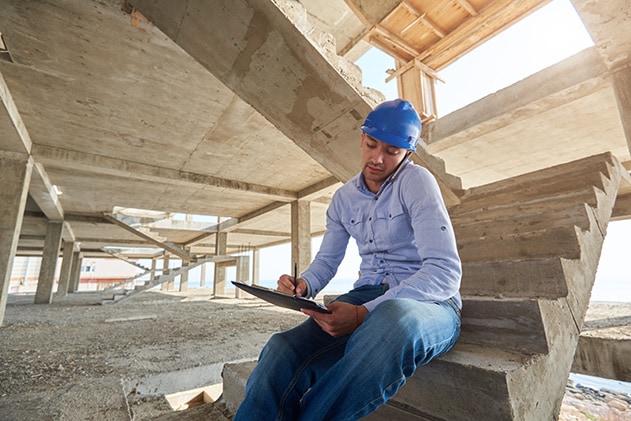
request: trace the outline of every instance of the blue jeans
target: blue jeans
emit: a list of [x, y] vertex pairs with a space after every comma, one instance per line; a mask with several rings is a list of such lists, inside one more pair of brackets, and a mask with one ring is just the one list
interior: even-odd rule
[[[355, 420], [368, 415], [393, 396], [418, 367], [447, 352], [454, 346], [460, 332], [460, 318], [451, 302], [421, 302], [408, 299], [394, 299], [383, 302], [367, 315], [364, 321], [352, 334], [337, 338], [329, 336], [310, 318], [290, 330], [273, 335], [261, 352], [258, 363], [248, 379], [244, 400], [234, 417], [234, 421], [299, 420], [303, 421], [328, 420]], [[360, 287], [338, 298], [339, 300], [360, 306], [387, 291], [386, 285]]]

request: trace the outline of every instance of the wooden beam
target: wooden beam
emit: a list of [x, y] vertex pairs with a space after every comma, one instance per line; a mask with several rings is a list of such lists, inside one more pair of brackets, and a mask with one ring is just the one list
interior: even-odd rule
[[403, 33], [417, 22], [420, 22], [435, 33], [439, 38], [444, 38], [447, 34], [433, 22], [426, 17], [426, 14], [420, 11], [406, 1], [403, 1], [402, 5], [411, 13], [418, 16], [416, 20], [409, 25], [402, 30]]
[[416, 48], [400, 37], [392, 33], [381, 25], [375, 25], [374, 32], [380, 35], [388, 41], [397, 47], [404, 51], [413, 56], [417, 56], [420, 52]]
[[398, 69], [390, 74], [386, 80], [388, 82], [393, 79], [403, 74], [415, 66], [431, 77], [444, 83], [446, 82], [435, 70], [425, 64], [417, 58], [409, 61]]
[[472, 16], [478, 16], [478, 12], [477, 11], [469, 1], [465, 0], [456, 0], [458, 4], [459, 4]]

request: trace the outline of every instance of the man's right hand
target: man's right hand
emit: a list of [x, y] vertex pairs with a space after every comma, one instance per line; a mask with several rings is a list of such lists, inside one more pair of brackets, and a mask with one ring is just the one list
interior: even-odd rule
[[[282, 274], [278, 280], [277, 285], [277, 290], [294, 295], [294, 277], [287, 274]], [[304, 297], [307, 292], [307, 285], [305, 280], [299, 277], [296, 284], [295, 294], [300, 297]]]

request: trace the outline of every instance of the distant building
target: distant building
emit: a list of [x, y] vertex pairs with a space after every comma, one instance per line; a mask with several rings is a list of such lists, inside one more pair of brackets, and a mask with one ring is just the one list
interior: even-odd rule
[[[128, 278], [136, 276], [141, 270], [123, 261], [112, 259], [84, 258], [82, 262], [79, 287], [79, 291], [92, 291], [103, 290]], [[41, 265], [41, 257], [33, 256], [19, 256], [14, 259], [9, 289], [9, 293], [14, 293], [35, 292]], [[55, 283], [58, 282], [59, 274], [61, 267], [61, 258], [56, 265]]]

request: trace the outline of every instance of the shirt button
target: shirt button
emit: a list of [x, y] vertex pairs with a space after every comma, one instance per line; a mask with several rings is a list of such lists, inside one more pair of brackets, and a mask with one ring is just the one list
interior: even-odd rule
[[370, 238], [369, 243], [373, 243], [373, 240], [371, 239]]
[[369, 221], [373, 220], [372, 219], [372, 217], [369, 217]]

